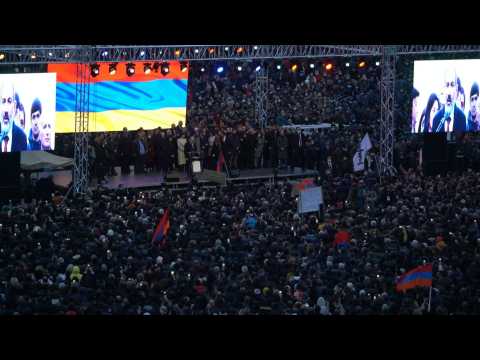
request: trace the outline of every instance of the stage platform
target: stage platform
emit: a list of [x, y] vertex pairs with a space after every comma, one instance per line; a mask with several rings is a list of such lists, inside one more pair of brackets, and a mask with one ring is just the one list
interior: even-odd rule
[[[189, 187], [193, 180], [185, 173], [177, 171], [170, 171], [166, 178], [162, 173], [152, 172], [141, 174], [134, 174], [133, 169], [130, 175], [118, 175], [110, 177], [102, 184], [105, 187], [111, 189], [125, 188], [152, 189], [165, 186], [177, 189]], [[239, 171], [238, 176], [232, 177], [227, 177], [226, 182], [235, 185], [239, 184], [273, 182], [275, 177], [274, 169], [270, 168], [264, 169], [255, 169]], [[318, 175], [317, 171], [307, 169], [304, 171], [300, 168], [296, 168], [292, 170], [278, 170], [276, 176], [278, 181], [292, 180], [309, 177], [314, 177]], [[43, 173], [39, 176], [42, 177], [52, 175], [54, 183], [59, 186], [68, 187], [72, 180], [72, 171], [53, 171], [55, 172]], [[201, 186], [219, 186], [209, 181], [196, 179], [196, 182]], [[93, 189], [99, 185], [95, 178], [90, 185]], [[116, 172], [120, 174], [120, 168], [115, 168]]]

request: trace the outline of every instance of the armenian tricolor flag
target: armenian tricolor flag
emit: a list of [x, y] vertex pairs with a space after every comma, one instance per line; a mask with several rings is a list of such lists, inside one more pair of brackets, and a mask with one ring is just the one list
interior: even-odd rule
[[[129, 130], [136, 130], [141, 127], [146, 130], [157, 128], [170, 128], [172, 124], [177, 124], [181, 121], [185, 123], [187, 98], [188, 78], [188, 68], [182, 67], [178, 61], [170, 61], [169, 66], [169, 72], [165, 73], [156, 67], [147, 74], [144, 70], [145, 62], [134, 62], [135, 68], [135, 74], [127, 76], [127, 63], [123, 62], [116, 63], [116, 72], [111, 71], [110, 63], [99, 63], [98, 76], [90, 76], [89, 97], [89, 131], [97, 132], [108, 131], [121, 131], [125, 126]], [[56, 133], [63, 133], [74, 132], [75, 123], [76, 77], [77, 64], [48, 64], [48, 72], [57, 74]]]
[[428, 264], [417, 267], [403, 275], [397, 280], [396, 287], [396, 291], [405, 291], [412, 288], [417, 287], [432, 287], [432, 271], [433, 267], [432, 264]]
[[163, 247], [166, 243], [166, 238], [168, 231], [170, 227], [169, 214], [169, 209], [167, 209], [161, 219], [156, 228], [152, 238], [152, 244], [159, 243]]

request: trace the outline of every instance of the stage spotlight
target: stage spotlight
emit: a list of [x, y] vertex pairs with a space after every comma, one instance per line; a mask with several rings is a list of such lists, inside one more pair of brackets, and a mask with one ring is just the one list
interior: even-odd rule
[[298, 68], [298, 65], [297, 64], [293, 64], [291, 67], [291, 71], [294, 72], [296, 72]]
[[225, 50], [227, 53], [229, 51], [229, 47], [225, 47], [224, 51]]
[[311, 63], [310, 63], [309, 67], [312, 69], [316, 68], [315, 67], [315, 64]]
[[67, 58], [71, 57], [70, 56], [70, 53], [68, 52], [66, 53], [65, 53], [64, 57]]
[[36, 59], [36, 55], [34, 52], [31, 56], [31, 59]]
[[94, 77], [98, 76], [99, 74], [99, 64], [96, 63], [91, 65], [91, 76]]
[[186, 72], [188, 69], [188, 63], [184, 61], [180, 62], [180, 68], [181, 72]]
[[49, 57], [53, 56], [53, 54], [54, 53], [50, 52], [48, 54]]
[[116, 70], [117, 64], [115, 63], [113, 63], [109, 65], [109, 73], [110, 75], [114, 75], [116, 74]]
[[180, 57], [181, 53], [181, 51], [180, 50], [176, 50], [175, 53], [175, 55], [176, 57]]
[[135, 64], [131, 63], [128, 63], [126, 66], [126, 70], [127, 76], [133, 76], [135, 73]]
[[282, 66], [279, 64], [276, 66], [277, 70], [280, 70]]
[[200, 70], [201, 72], [205, 72], [205, 68], [203, 66]]
[[333, 66], [333, 65], [332, 63], [328, 63], [325, 65], [325, 69], [328, 71], [332, 70]]
[[194, 52], [196, 54], [200, 53], [199, 52], [199, 49], [195, 49]]
[[215, 51], [215, 49], [213, 48], [209, 48], [208, 51], [209, 54], [213, 54]]
[[237, 48], [237, 52], [236, 50], [237, 54], [241, 54], [243, 51], [244, 50], [243, 47], [241, 47]]
[[345, 65], [346, 67], [350, 67], [350, 63], [348, 61]]
[[380, 62], [378, 61], [374, 64], [377, 66], [381, 65], [380, 64]]
[[261, 66], [259, 65], [258, 65], [255, 70], [257, 72], [259, 72], [261, 70]]
[[4, 60], [5, 58], [5, 54], [1, 53], [0, 56], [0, 60]]
[[237, 66], [237, 69], [239, 72], [242, 71], [242, 66]]
[[258, 46], [254, 46], [253, 48], [254, 50], [258, 50]]
[[108, 55], [108, 51], [103, 51], [102, 54], [103, 57], [107, 57]]
[[166, 62], [161, 65], [161, 72], [163, 76], [164, 74], [164, 76], [168, 74], [170, 70], [169, 69], [169, 64], [170, 63]]
[[219, 66], [217, 69], [217, 73], [222, 73], [224, 70], [223, 66]]
[[158, 62], [154, 62], [153, 67], [154, 72], [157, 73], [158, 73], [158, 68], [159, 70], [160, 64]]
[[142, 50], [140, 53], [140, 56], [143, 57], [145, 56], [145, 51]]
[[146, 74], [150, 74], [152, 69], [151, 64], [149, 63], [145, 63], [144, 66], [144, 73]]
[[365, 61], [361, 61], [358, 65], [359, 68], [364, 68], [366, 66], [366, 62]]

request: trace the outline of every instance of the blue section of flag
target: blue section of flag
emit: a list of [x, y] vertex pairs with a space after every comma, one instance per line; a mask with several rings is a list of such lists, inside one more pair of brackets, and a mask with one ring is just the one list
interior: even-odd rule
[[[95, 83], [90, 85], [90, 112], [98, 112], [116, 110], [156, 110], [164, 108], [181, 107], [186, 107], [187, 91], [187, 80], [180, 80], [162, 79], [144, 82], [122, 82], [108, 81]], [[69, 83], [57, 83], [57, 93], [56, 112], [75, 112], [75, 84]]]

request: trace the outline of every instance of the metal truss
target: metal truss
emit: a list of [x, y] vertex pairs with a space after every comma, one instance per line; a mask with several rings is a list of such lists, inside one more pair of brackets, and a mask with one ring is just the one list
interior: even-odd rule
[[382, 71], [380, 83], [381, 103], [380, 136], [380, 160], [379, 168], [380, 175], [392, 175], [395, 171], [393, 164], [394, 132], [395, 83], [396, 51], [396, 46], [385, 46], [383, 50], [382, 59]]
[[[91, 60], [97, 62], [142, 61], [165, 61], [182, 60], [186, 61], [207, 60], [231, 60], [301, 58], [337, 57], [363, 56], [380, 55], [380, 47], [369, 45], [180, 45], [158, 46], [118, 46], [98, 45], [90, 47], [92, 54]], [[0, 64], [60, 63], [80, 62], [85, 51], [85, 46], [68, 45], [62, 46], [0, 46], [0, 53], [3, 54]]]
[[268, 72], [263, 65], [260, 70], [256, 72], [255, 85], [255, 120], [259, 127], [263, 129], [267, 126], [268, 114]]
[[75, 193], [86, 193], [89, 182], [89, 170], [88, 145], [90, 90], [90, 73], [89, 60], [90, 52], [85, 48], [81, 62], [77, 64], [76, 85], [75, 120], [74, 149], [74, 165], [73, 188]]

